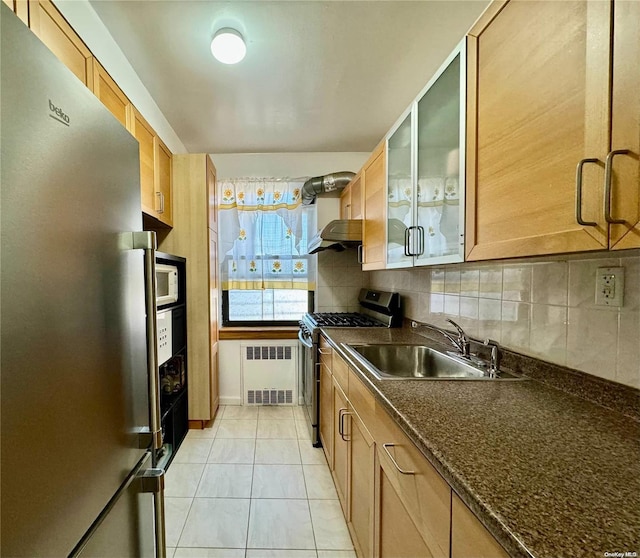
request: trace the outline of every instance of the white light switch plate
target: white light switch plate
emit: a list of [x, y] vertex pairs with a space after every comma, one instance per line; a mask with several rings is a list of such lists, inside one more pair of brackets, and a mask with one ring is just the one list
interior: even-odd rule
[[622, 307], [623, 303], [624, 281], [624, 267], [603, 267], [596, 270], [596, 291], [595, 304], [598, 305], [614, 307]]

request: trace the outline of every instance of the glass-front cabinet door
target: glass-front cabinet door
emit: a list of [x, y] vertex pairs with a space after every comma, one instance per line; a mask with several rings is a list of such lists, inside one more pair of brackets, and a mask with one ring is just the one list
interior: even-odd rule
[[422, 238], [415, 264], [420, 265], [435, 263], [464, 261], [464, 150], [465, 134], [464, 119], [466, 102], [464, 72], [466, 65], [462, 58], [464, 54], [463, 49], [457, 49], [433, 80], [417, 103], [417, 163], [416, 224]]
[[412, 265], [413, 258], [409, 249], [409, 236], [412, 230], [414, 219], [414, 143], [413, 139], [414, 131], [413, 121], [414, 111], [410, 109], [399, 120], [395, 128], [390, 131], [387, 141], [387, 268], [394, 267], [407, 267]]
[[465, 41], [463, 41], [448, 58], [387, 136], [387, 268], [405, 267], [464, 261], [465, 139], [466, 75]]

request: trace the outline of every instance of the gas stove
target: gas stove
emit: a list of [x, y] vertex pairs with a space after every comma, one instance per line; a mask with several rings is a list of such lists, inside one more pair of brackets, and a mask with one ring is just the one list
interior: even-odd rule
[[333, 312], [329, 313], [311, 313], [308, 320], [317, 327], [385, 327], [385, 324], [364, 314], [353, 312], [336, 313]]
[[399, 294], [368, 289], [361, 289], [358, 299], [360, 304], [360, 312], [328, 313], [311, 313], [305, 314], [300, 322], [300, 328], [298, 334], [303, 352], [302, 388], [305, 408], [313, 446], [318, 447], [321, 443], [319, 436], [319, 399], [320, 395], [318, 358], [320, 329], [324, 327], [397, 327], [401, 325], [400, 300]]
[[362, 288], [359, 294], [360, 312], [347, 312], [311, 313], [305, 314], [300, 322], [300, 328], [303, 335], [308, 338], [316, 337], [312, 342], [317, 342], [318, 329], [324, 327], [396, 327], [401, 325], [400, 304], [399, 294]]

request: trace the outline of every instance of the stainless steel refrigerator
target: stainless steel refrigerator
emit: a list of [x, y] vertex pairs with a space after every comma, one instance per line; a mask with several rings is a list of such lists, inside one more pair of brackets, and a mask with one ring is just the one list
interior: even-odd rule
[[1, 237], [0, 241], [1, 341], [1, 556], [151, 556], [164, 554], [162, 471], [153, 467], [154, 445], [159, 445], [154, 325], [155, 315], [154, 234], [142, 232], [138, 143], [66, 67], [48, 50], [2, 2], [1, 10]]

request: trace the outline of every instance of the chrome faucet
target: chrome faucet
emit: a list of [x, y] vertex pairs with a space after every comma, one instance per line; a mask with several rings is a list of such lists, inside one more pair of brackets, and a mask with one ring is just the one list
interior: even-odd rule
[[446, 331], [426, 323], [414, 321], [411, 322], [411, 328], [424, 327], [436, 331], [445, 336], [458, 350], [461, 356], [468, 359], [470, 358], [470, 343], [463, 329], [451, 319], [447, 319], [446, 321], [452, 324], [456, 329], [458, 333], [457, 338]]
[[498, 343], [487, 338], [484, 342], [484, 345], [490, 348], [491, 352], [490, 354], [489, 373], [491, 374], [495, 374], [499, 371], [500, 361], [500, 356], [499, 345]]

